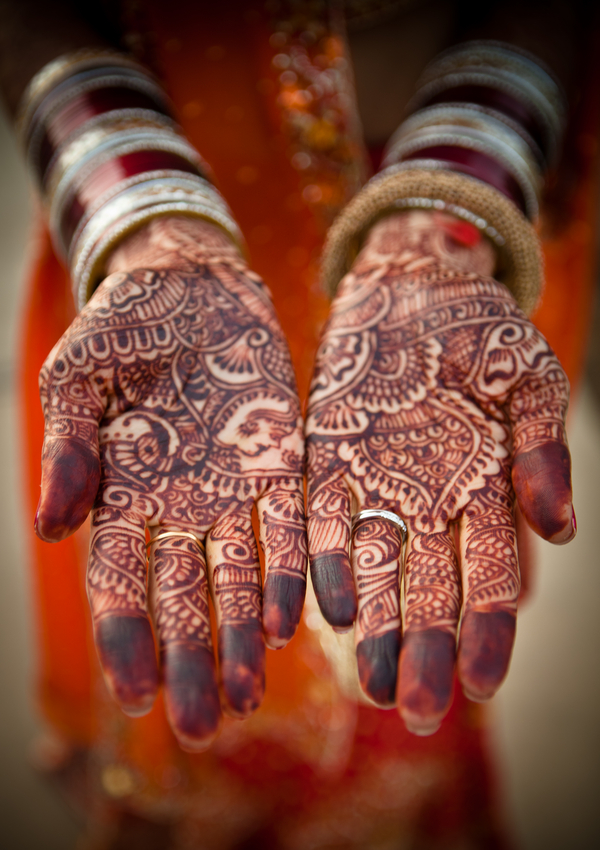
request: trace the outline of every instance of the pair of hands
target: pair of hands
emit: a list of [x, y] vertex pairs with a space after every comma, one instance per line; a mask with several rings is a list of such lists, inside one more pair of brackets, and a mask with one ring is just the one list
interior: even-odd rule
[[[51, 353], [40, 375], [46, 426], [36, 532], [48, 542], [66, 538], [92, 513], [88, 589], [99, 657], [109, 689], [128, 715], [148, 712], [162, 678], [169, 721], [183, 748], [204, 749], [217, 732], [221, 711], [242, 719], [259, 705], [264, 692], [264, 645], [279, 649], [294, 635], [303, 607], [307, 558], [303, 488], [304, 446], [301, 413], [289, 354], [266, 288], [217, 228], [200, 221], [177, 218], [155, 220], [123, 243], [110, 258], [109, 275]], [[520, 312], [506, 289], [492, 279], [494, 257], [486, 242], [464, 246], [459, 223], [440, 214], [412, 213], [390, 217], [374, 227], [353, 269], [340, 286], [317, 358], [306, 424], [308, 476], [308, 552], [315, 591], [326, 620], [340, 632], [356, 624], [357, 657], [362, 688], [379, 705], [397, 704], [410, 730], [425, 734], [436, 729], [449, 706], [459, 624], [458, 673], [467, 695], [479, 700], [492, 695], [505, 675], [513, 640], [519, 581], [513, 515], [514, 492], [530, 525], [545, 538], [564, 543], [574, 535], [569, 458], [563, 426], [569, 392], [566, 378], [547, 343]], [[393, 528], [383, 521], [367, 522], [356, 531], [350, 559], [350, 514], [367, 507], [387, 508], [403, 516], [410, 531], [405, 555]], [[208, 594], [214, 602], [218, 633], [219, 675], [214, 664]], [[151, 537], [167, 531], [191, 531], [204, 545], [184, 536], [162, 538], [151, 546], [147, 570], [147, 530]], [[266, 565], [263, 589], [252, 520], [254, 506]]]

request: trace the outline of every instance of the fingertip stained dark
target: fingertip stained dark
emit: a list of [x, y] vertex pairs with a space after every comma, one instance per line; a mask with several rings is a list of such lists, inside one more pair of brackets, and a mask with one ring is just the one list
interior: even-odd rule
[[407, 631], [404, 636], [400, 666], [400, 678], [398, 692], [398, 702], [401, 707], [426, 720], [444, 714], [450, 705], [452, 694], [456, 651], [455, 636], [436, 627], [418, 631]]
[[307, 582], [303, 576], [292, 576], [280, 573], [281, 574], [269, 574], [266, 580], [263, 593], [263, 624], [266, 634], [284, 640], [289, 640], [294, 634], [299, 622], [303, 607]]
[[228, 713], [238, 717], [246, 717], [258, 708], [263, 698], [265, 686], [265, 646], [260, 625], [257, 621], [234, 625], [224, 624], [219, 629], [219, 657], [222, 688]]
[[401, 638], [398, 630], [394, 630], [381, 635], [365, 638], [358, 644], [356, 649], [359, 677], [363, 691], [378, 705], [382, 707], [390, 707], [395, 706], [398, 663], [401, 645]]
[[324, 618], [331, 626], [339, 628], [350, 628], [356, 619], [357, 603], [355, 587], [347, 556], [340, 553], [329, 553], [310, 557], [311, 576], [316, 596]]
[[508, 672], [516, 630], [516, 615], [505, 611], [468, 611], [462, 619], [458, 655], [458, 667], [459, 677], [468, 696], [483, 700], [493, 696]]
[[77, 442], [64, 439], [50, 439], [45, 445], [43, 455], [43, 468], [42, 491], [35, 526], [36, 533], [44, 540], [54, 542], [64, 539], [80, 527], [88, 515], [94, 503], [100, 482], [100, 458], [88, 448]]
[[205, 740], [215, 734], [219, 726], [221, 713], [219, 695], [216, 680], [216, 667], [213, 653], [205, 647], [179, 644], [165, 647], [161, 654], [166, 703], [170, 721], [177, 736], [182, 738], [183, 742], [200, 744]]
[[119, 616], [110, 616], [95, 622], [95, 640], [103, 671], [117, 700], [125, 712], [135, 715], [145, 713], [149, 710], [154, 700], [158, 689], [159, 679], [154, 640], [150, 623], [145, 617]]
[[572, 501], [571, 466], [569, 450], [564, 444], [553, 441], [549, 441], [528, 451], [518, 453], [514, 458], [512, 472], [513, 485], [517, 494], [523, 512], [535, 531], [543, 537], [549, 539], [561, 534], [567, 527], [571, 527], [572, 513], [569, 509]]

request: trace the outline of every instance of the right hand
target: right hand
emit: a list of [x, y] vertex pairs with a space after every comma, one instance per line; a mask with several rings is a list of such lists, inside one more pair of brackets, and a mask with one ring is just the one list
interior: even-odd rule
[[[135, 717], [150, 710], [158, 689], [159, 672], [149, 611], [152, 607], [169, 720], [183, 748], [203, 749], [217, 733], [221, 713], [209, 619], [208, 592], [212, 594], [217, 617], [222, 706], [229, 715], [244, 718], [260, 704], [264, 689], [264, 640], [272, 649], [284, 646], [297, 629], [305, 592], [306, 549], [302, 475], [303, 459], [302, 421], [291, 362], [267, 289], [217, 227], [198, 220], [177, 217], [155, 220], [124, 242], [111, 257], [108, 276], [52, 351], [39, 375], [46, 426], [42, 463], [42, 489], [35, 530], [46, 541], [59, 541], [75, 531], [92, 510], [91, 544], [87, 581], [97, 650], [108, 687], [125, 712]], [[146, 528], [152, 536], [168, 531], [188, 531], [200, 538], [202, 546], [183, 536], [160, 540], [151, 547], [155, 588], [149, 605], [147, 582]], [[263, 590], [251, 515], [255, 504], [267, 571]]]

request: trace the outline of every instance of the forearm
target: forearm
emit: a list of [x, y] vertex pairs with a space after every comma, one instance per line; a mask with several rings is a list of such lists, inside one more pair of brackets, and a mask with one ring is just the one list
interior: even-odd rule
[[582, 69], [581, 54], [590, 30], [591, 6], [579, 0], [569, 3], [564, 0], [512, 0], [473, 5], [455, 0], [431, 0], [392, 20], [384, 20], [378, 25], [350, 32], [349, 41], [354, 68], [359, 109], [367, 143], [373, 146], [384, 144], [400, 122], [422, 71], [435, 56], [447, 47], [472, 39], [494, 39], [531, 52], [546, 64], [559, 79], [569, 96], [577, 82]]
[[505, 0], [492, 5], [492, 13], [480, 25], [465, 30], [463, 39], [494, 39], [527, 51], [534, 55], [547, 65], [558, 78], [568, 94], [577, 80], [577, 73], [582, 67], [582, 48], [586, 42], [589, 31], [588, 23], [592, 13], [591, 4], [574, 0], [570, 2], [563, 0]]

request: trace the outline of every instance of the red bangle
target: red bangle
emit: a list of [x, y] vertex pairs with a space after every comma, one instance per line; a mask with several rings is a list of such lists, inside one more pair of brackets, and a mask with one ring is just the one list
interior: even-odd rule
[[166, 117], [170, 117], [164, 106], [148, 94], [125, 87], [112, 86], [107, 88], [100, 88], [82, 93], [72, 99], [48, 121], [41, 142], [36, 162], [31, 162], [38, 173], [43, 186], [50, 162], [57, 152], [77, 129], [96, 116], [122, 109], [148, 110]]
[[[543, 154], [547, 157], [547, 141], [543, 125], [531, 111], [527, 109], [526, 105], [516, 98], [505, 92], [491, 87], [480, 85], [464, 85], [444, 90], [423, 103], [422, 107], [446, 103], [470, 103], [496, 110], [520, 124], [536, 143]], [[541, 162], [540, 167], [544, 167], [546, 162]]]
[[404, 157], [403, 161], [429, 159], [440, 160], [451, 164], [453, 170], [457, 171], [480, 180], [495, 188], [517, 205], [522, 212], [526, 212], [525, 198], [521, 189], [514, 177], [496, 160], [479, 151], [448, 145], [439, 145], [425, 149], [421, 149], [408, 156]]

